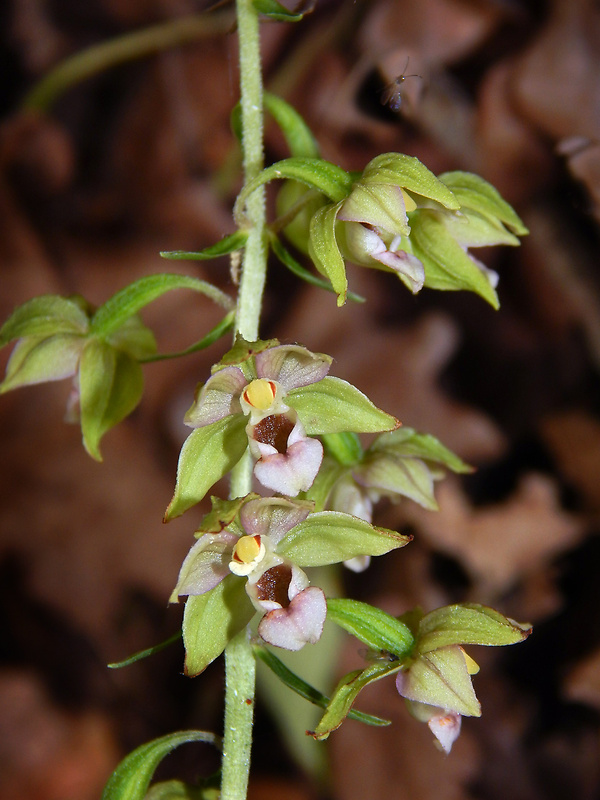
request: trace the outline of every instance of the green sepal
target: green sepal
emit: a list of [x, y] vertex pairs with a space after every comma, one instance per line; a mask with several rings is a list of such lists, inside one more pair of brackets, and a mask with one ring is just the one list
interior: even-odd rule
[[228, 296], [212, 285], [195, 277], [175, 274], [161, 273], [142, 278], [125, 287], [114, 295], [96, 311], [91, 321], [91, 332], [104, 339], [121, 327], [126, 320], [147, 305], [169, 291], [176, 289], [187, 288], [205, 295], [229, 311], [233, 306], [233, 301]]
[[310, 221], [309, 234], [309, 255], [318, 271], [329, 279], [337, 296], [337, 306], [345, 304], [348, 286], [345, 263], [338, 245], [336, 234], [337, 215], [342, 204], [340, 200], [336, 205], [327, 205], [320, 208], [313, 216]]
[[0, 347], [4, 346], [13, 340], [27, 336], [46, 337], [57, 334], [65, 334], [84, 335], [88, 332], [89, 321], [85, 306], [81, 298], [66, 298], [56, 295], [43, 295], [31, 299], [15, 309], [0, 329]]
[[468, 209], [475, 211], [491, 220], [497, 220], [506, 226], [518, 236], [528, 235], [528, 230], [514, 210], [501, 196], [499, 192], [490, 184], [479, 176], [472, 173], [457, 171], [444, 173], [438, 177], [449, 188], [460, 203], [461, 211]]
[[318, 145], [310, 129], [300, 114], [288, 103], [280, 97], [269, 92], [264, 92], [263, 97], [264, 106], [275, 120], [285, 139], [292, 157], [320, 158]]
[[450, 210], [457, 210], [460, 204], [449, 187], [422, 164], [417, 158], [399, 153], [386, 153], [374, 158], [366, 167], [360, 179], [360, 183], [367, 185], [374, 184], [386, 184], [397, 185], [411, 193], [433, 200]]
[[315, 567], [342, 562], [360, 555], [380, 556], [405, 545], [413, 538], [385, 528], [376, 527], [359, 518], [342, 512], [332, 511], [321, 511], [310, 515], [303, 521], [290, 530], [279, 544], [277, 552], [301, 567]]
[[421, 209], [411, 213], [411, 239], [415, 256], [421, 260], [425, 269], [425, 287], [443, 290], [469, 290], [478, 294], [497, 310], [500, 302], [495, 291], [482, 271], [460, 246], [433, 212]]
[[462, 715], [477, 717], [481, 715], [481, 708], [474, 691], [463, 652], [460, 647], [455, 645], [427, 652], [418, 656], [410, 666], [406, 676], [407, 683], [406, 694], [402, 693], [407, 699], [456, 712]]
[[348, 195], [352, 186], [352, 178], [350, 174], [334, 164], [319, 158], [293, 157], [275, 163], [265, 169], [255, 178], [246, 184], [238, 196], [234, 208], [234, 216], [239, 225], [245, 224], [245, 217], [243, 212], [246, 200], [251, 193], [261, 186], [275, 179], [289, 179], [297, 181], [310, 187], [329, 197], [335, 203], [341, 201]]
[[348, 599], [327, 599], [328, 618], [364, 643], [372, 650], [391, 654], [402, 660], [410, 655], [415, 642], [414, 637], [409, 628], [401, 621], [380, 609], [359, 601]]
[[204, 731], [191, 730], [172, 733], [154, 740], [139, 747], [127, 756], [118, 766], [106, 785], [101, 800], [144, 800], [147, 791], [154, 772], [164, 757], [177, 747], [183, 744], [193, 742], [204, 742], [215, 746], [220, 749], [220, 738], [214, 734]]
[[20, 340], [15, 347], [8, 362], [4, 381], [0, 385], [0, 394], [20, 387], [44, 382], [60, 380], [74, 375], [85, 343], [85, 337], [68, 333], [48, 336], [28, 336]]
[[100, 441], [104, 434], [131, 413], [140, 401], [143, 393], [143, 377], [142, 368], [133, 358], [123, 351], [118, 351], [98, 339], [90, 339], [86, 344], [82, 353], [79, 373], [80, 413], [84, 447], [91, 456], [98, 461], [102, 460], [99, 448]]
[[[270, 239], [271, 249], [280, 262], [290, 270], [297, 277], [312, 285], [323, 289], [327, 291], [335, 293], [335, 290], [329, 281], [324, 280], [314, 275], [300, 264], [287, 250], [275, 234]], [[365, 298], [350, 291], [346, 294], [347, 299], [353, 302], [360, 303], [365, 302]]]
[[527, 638], [532, 629], [529, 624], [524, 625], [504, 616], [492, 608], [477, 604], [466, 603], [443, 607], [426, 614], [419, 623], [417, 638], [417, 651], [421, 654], [451, 645], [474, 644], [492, 646], [500, 646], [518, 643]]
[[152, 357], [156, 354], [157, 348], [156, 340], [152, 331], [145, 325], [136, 313], [126, 319], [122, 324], [107, 337], [105, 341], [115, 349], [124, 351], [138, 361], [142, 361]]
[[183, 622], [183, 638], [186, 652], [185, 659], [185, 673], [189, 678], [199, 674], [223, 652], [229, 641], [243, 629], [254, 615], [255, 611], [245, 591], [245, 580], [232, 576], [227, 577], [211, 590], [201, 595], [189, 596], [186, 601]]
[[218, 242], [199, 251], [164, 251], [160, 252], [160, 257], [170, 260], [207, 260], [230, 254], [239, 250], [245, 246], [248, 236], [248, 232], [239, 230], [225, 236]]
[[369, 453], [390, 453], [397, 457], [406, 458], [419, 458], [430, 464], [440, 464], [456, 473], [472, 473], [474, 469], [441, 443], [437, 438], [430, 434], [422, 434], [409, 427], [401, 427], [393, 431], [384, 433], [376, 438], [369, 449]]
[[295, 22], [300, 21], [303, 17], [305, 13], [295, 13], [290, 11], [282, 5], [276, 0], [252, 0], [252, 4], [258, 13], [275, 21], [290, 22]]
[[175, 491], [164, 517], [165, 522], [179, 516], [194, 505], [201, 501], [212, 486], [235, 466], [242, 456], [248, 444], [245, 428], [247, 421], [242, 414], [225, 417], [209, 425], [195, 429], [187, 438], [181, 450], [178, 463]]
[[322, 434], [322, 440], [326, 453], [330, 455], [340, 464], [346, 466], [353, 466], [361, 461], [364, 455], [364, 452], [358, 436], [354, 433], [348, 432], [338, 432], [340, 433]]
[[112, 662], [106, 665], [110, 669], [119, 669], [130, 665], [146, 658], [165, 649], [172, 644], [181, 640], [182, 634], [181, 630], [178, 630], [177, 632], [163, 642], [145, 649], [138, 651], [120, 662]]
[[337, 729], [348, 715], [357, 696], [361, 690], [371, 683], [399, 671], [400, 667], [399, 662], [383, 662], [379, 661], [362, 670], [356, 670], [346, 675], [338, 684], [333, 694], [325, 713], [316, 728], [311, 734], [315, 739], [320, 740], [326, 739], [332, 731]]
[[[326, 708], [329, 702], [329, 698], [307, 683], [293, 672], [269, 650], [261, 645], [253, 645], [253, 651], [256, 657], [266, 664], [277, 677], [289, 688], [297, 694], [320, 708]], [[387, 726], [392, 723], [388, 720], [362, 712], [351, 710], [348, 714], [348, 718], [373, 726]]]
[[396, 418], [377, 408], [365, 395], [352, 385], [337, 377], [327, 376], [316, 383], [289, 391], [285, 401], [296, 410], [308, 435], [319, 435], [349, 431], [363, 433], [387, 431], [395, 429], [399, 424]]

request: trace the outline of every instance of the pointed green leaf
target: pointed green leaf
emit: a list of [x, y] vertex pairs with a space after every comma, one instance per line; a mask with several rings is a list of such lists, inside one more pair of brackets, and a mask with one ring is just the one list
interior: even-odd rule
[[297, 411], [308, 435], [336, 433], [347, 431], [368, 433], [395, 429], [400, 424], [396, 418], [379, 409], [361, 392], [354, 386], [339, 378], [328, 376], [308, 386], [292, 390], [287, 395], [286, 402]]
[[183, 622], [183, 638], [186, 651], [185, 662], [185, 674], [190, 677], [198, 675], [214, 660], [220, 656], [231, 639], [244, 628], [256, 612], [245, 591], [245, 580], [232, 575], [226, 578], [211, 590], [201, 595], [189, 596], [186, 601]]
[[365, 603], [349, 599], [328, 599], [327, 604], [329, 619], [360, 640], [373, 650], [388, 652], [400, 659], [410, 655], [415, 640], [409, 628], [399, 620], [383, 611]]
[[154, 772], [163, 758], [180, 745], [191, 742], [202, 742], [214, 745], [220, 749], [220, 737], [205, 731], [192, 730], [172, 733], [154, 740], [139, 747], [127, 756], [119, 765], [109, 780], [102, 795], [102, 800], [144, 800], [147, 791]]
[[512, 207], [505, 201], [494, 187], [476, 174], [459, 171], [445, 173], [439, 176], [440, 180], [449, 187], [461, 206], [476, 211], [489, 218], [499, 220], [519, 236], [527, 235], [528, 231]]
[[480, 295], [496, 309], [499, 307], [499, 301], [495, 291], [484, 273], [449, 233], [442, 222], [431, 211], [419, 210], [411, 214], [411, 239], [415, 256], [421, 260], [425, 269], [425, 287], [443, 290], [470, 290]]
[[56, 334], [84, 334], [88, 331], [89, 320], [80, 300], [60, 297], [56, 295], [43, 295], [34, 298], [17, 307], [0, 329], [0, 347], [4, 346], [11, 341], [25, 336], [46, 337]]
[[164, 251], [160, 252], [160, 257], [170, 260], [207, 260], [215, 258], [235, 252], [241, 249], [245, 246], [248, 236], [247, 232], [238, 230], [231, 234], [225, 236], [218, 242], [200, 251]]
[[106, 665], [110, 669], [119, 669], [130, 665], [146, 658], [165, 649], [173, 643], [181, 640], [182, 633], [180, 630], [166, 640], [158, 644], [148, 648], [146, 648], [133, 654], [127, 658], [119, 662], [113, 662]]
[[278, 553], [286, 557], [291, 561], [301, 567], [313, 567], [342, 562], [360, 555], [378, 556], [408, 544], [413, 538], [388, 529], [376, 527], [361, 519], [342, 512], [324, 511], [311, 514], [307, 519], [297, 525], [287, 533], [278, 546]]
[[424, 461], [442, 465], [456, 473], [468, 473], [473, 472], [473, 468], [464, 462], [455, 454], [447, 448], [433, 435], [419, 433], [408, 427], [401, 427], [393, 431], [384, 433], [377, 437], [369, 449], [369, 452], [388, 452], [398, 457], [414, 457], [423, 459]]
[[264, 170], [253, 180], [246, 184], [237, 198], [234, 209], [235, 218], [239, 225], [245, 225], [244, 206], [249, 195], [259, 187], [275, 179], [292, 179], [315, 189], [328, 197], [335, 203], [344, 199], [350, 191], [353, 180], [352, 176], [336, 165], [319, 158], [293, 157], [277, 162]]
[[211, 487], [234, 467], [243, 455], [248, 443], [245, 428], [247, 420], [242, 414], [230, 416], [206, 426], [194, 430], [186, 440], [181, 451], [178, 464], [175, 492], [165, 514], [165, 522], [182, 514], [188, 509], [202, 500]]
[[345, 263], [340, 251], [336, 236], [336, 222], [341, 202], [334, 205], [327, 205], [320, 208], [313, 216], [310, 221], [309, 236], [309, 254], [318, 271], [329, 279], [335, 292], [338, 296], [337, 301], [338, 306], [344, 305], [346, 298], [348, 285], [347, 281]]
[[81, 423], [84, 445], [88, 453], [98, 461], [102, 460], [99, 448], [100, 441], [104, 434], [127, 416], [138, 405], [143, 393], [143, 376], [141, 366], [126, 353], [114, 349], [98, 339], [90, 339], [86, 344], [82, 354], [79, 374]]
[[266, 91], [263, 96], [264, 107], [272, 115], [283, 134], [292, 157], [298, 157], [319, 158], [319, 152], [318, 145], [311, 131], [300, 114], [288, 103], [276, 95]]
[[448, 606], [434, 610], [423, 617], [419, 623], [417, 649], [419, 653], [425, 653], [448, 645], [473, 644], [492, 646], [509, 645], [523, 641], [532, 631], [530, 624], [520, 624], [489, 607], [468, 603]]
[[178, 780], [168, 780], [153, 785], [145, 796], [144, 800], [219, 800], [220, 794], [220, 789], [216, 787], [195, 787]]
[[252, 4], [258, 13], [275, 21], [290, 22], [296, 22], [301, 20], [306, 12], [298, 13], [292, 12], [275, 0], [252, 0]]
[[398, 662], [377, 662], [362, 670], [356, 670], [346, 675], [338, 684], [333, 694], [325, 713], [315, 730], [311, 735], [318, 740], [326, 739], [332, 731], [340, 726], [348, 714], [357, 696], [361, 690], [371, 683], [399, 671], [400, 667]]
[[208, 296], [212, 300], [228, 310], [232, 309], [233, 303], [231, 298], [209, 283], [190, 276], [165, 273], [148, 276], [134, 282], [118, 292], [99, 308], [94, 315], [91, 322], [91, 331], [102, 338], [106, 338], [123, 324], [127, 319], [147, 305], [169, 291], [176, 289], [187, 288]]
[[5, 379], [0, 385], [0, 394], [19, 387], [29, 385], [58, 380], [73, 376], [76, 372], [78, 363], [85, 340], [82, 336], [70, 334], [57, 334], [49, 337], [45, 336], [28, 336], [18, 342], [12, 353], [7, 366]]
[[[264, 662], [280, 680], [293, 691], [310, 702], [322, 708], [326, 708], [330, 699], [304, 681], [292, 671], [268, 649], [260, 645], [254, 645], [253, 650], [257, 658]], [[349, 718], [374, 726], [386, 726], [392, 723], [388, 720], [362, 712], [351, 710], [348, 714]]]
[[411, 192], [436, 201], [446, 208], [454, 210], [459, 208], [459, 202], [454, 196], [451, 190], [416, 158], [404, 154], [394, 153], [387, 153], [376, 157], [369, 163], [363, 173], [360, 182], [364, 184], [377, 183], [386, 183], [399, 186]]

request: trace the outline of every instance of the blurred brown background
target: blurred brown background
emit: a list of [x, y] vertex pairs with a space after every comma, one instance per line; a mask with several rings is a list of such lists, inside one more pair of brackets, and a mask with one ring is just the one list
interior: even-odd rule
[[[600, 8], [594, 0], [321, 0], [301, 24], [264, 24], [265, 82], [303, 112], [329, 160], [357, 170], [379, 152], [402, 151], [420, 157], [432, 170], [471, 169], [495, 184], [532, 231], [520, 249], [495, 249], [481, 255], [501, 276], [497, 314], [474, 295], [428, 292], [413, 298], [393, 276], [350, 267], [351, 286], [369, 301], [337, 311], [332, 297], [301, 284], [273, 263], [262, 333], [333, 354], [335, 374], [352, 381], [407, 425], [434, 433], [479, 469], [466, 479], [448, 479], [438, 487], [439, 513], [424, 512], [411, 503], [381, 508], [380, 522], [415, 533], [414, 543], [357, 576], [344, 575], [345, 590], [394, 612], [467, 600], [484, 602], [536, 627], [528, 643], [504, 652], [472, 651], [484, 669], [474, 682], [485, 712], [481, 720], [468, 720], [450, 757], [436, 752], [427, 729], [409, 717], [389, 680], [369, 689], [360, 707], [393, 718], [394, 726], [376, 731], [348, 721], [326, 744], [331, 761], [330, 783], [308, 777], [297, 767], [262, 704], [258, 707], [252, 798], [367, 800], [382, 797], [417, 800], [592, 800], [599, 796], [600, 620], [600, 484], [600, 292], [598, 223], [600, 219]], [[83, 453], [78, 429], [62, 423], [67, 383], [24, 389], [0, 398], [2, 465], [0, 517], [0, 800], [93, 800], [121, 756], [147, 739], [189, 726], [220, 731], [222, 670], [218, 662], [194, 682], [183, 677], [180, 645], [117, 673], [104, 665], [166, 638], [179, 626], [181, 610], [165, 605], [202, 508], [163, 528], [161, 518], [172, 492], [178, 452], [186, 433], [180, 418], [226, 343], [198, 356], [146, 367], [147, 392], [137, 412], [104, 439], [102, 466]], [[1, 5], [0, 250], [0, 319], [34, 294], [79, 292], [98, 305], [132, 279], [156, 271], [189, 271], [233, 291], [227, 264], [165, 263], [159, 250], [200, 249], [233, 229], [229, 208], [237, 190], [237, 150], [229, 128], [229, 113], [237, 98], [236, 39], [227, 5], [212, 13], [212, 36], [105, 72], [64, 92], [43, 117], [24, 114], [21, 104], [35, 83], [63, 58], [111, 37], [203, 10], [202, 0], [7, 0]], [[175, 291], [143, 312], [164, 351], [180, 349], [201, 336], [220, 316], [199, 297]], [[206, 775], [218, 765], [215, 755], [192, 746], [169, 758], [163, 775]], [[403, 82], [400, 113], [381, 105], [383, 87], [403, 72], [418, 75]], [[361, 664], [358, 644], [347, 637], [335, 674]], [[267, 129], [267, 159], [287, 156], [280, 134]]]

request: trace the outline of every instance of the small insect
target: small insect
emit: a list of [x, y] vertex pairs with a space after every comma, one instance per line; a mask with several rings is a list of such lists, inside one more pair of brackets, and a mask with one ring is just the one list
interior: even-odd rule
[[394, 112], [398, 112], [402, 104], [401, 87], [405, 80], [411, 77], [423, 78], [422, 76], [415, 74], [406, 75], [405, 72], [408, 67], [409, 59], [408, 57], [403, 72], [382, 90], [381, 99], [382, 104], [387, 106]]

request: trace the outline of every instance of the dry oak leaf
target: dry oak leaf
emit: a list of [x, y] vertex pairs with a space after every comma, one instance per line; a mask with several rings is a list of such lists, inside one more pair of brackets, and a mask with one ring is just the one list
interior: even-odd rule
[[584, 533], [584, 522], [560, 507], [556, 484], [550, 478], [532, 472], [521, 479], [515, 492], [503, 503], [474, 509], [456, 480], [449, 478], [441, 484], [437, 493], [440, 512], [426, 512], [414, 505], [406, 506], [405, 513], [433, 547], [457, 559], [479, 585], [478, 591], [492, 597], [503, 593], [525, 577], [546, 565], [560, 553], [571, 548]]

